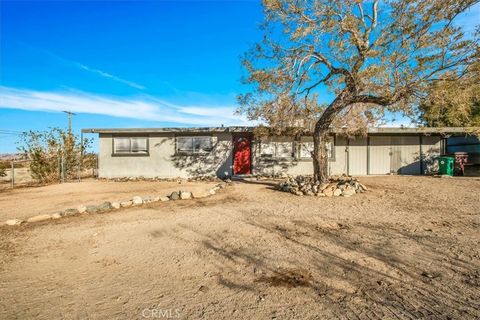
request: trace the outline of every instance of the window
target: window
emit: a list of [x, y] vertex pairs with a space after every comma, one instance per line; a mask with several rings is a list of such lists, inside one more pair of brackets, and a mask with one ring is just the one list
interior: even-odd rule
[[262, 157], [274, 157], [275, 155], [275, 146], [274, 142], [266, 142], [262, 141], [260, 144], [260, 153]]
[[299, 150], [300, 148], [300, 158], [312, 158], [312, 154], [314, 149], [314, 143], [312, 142], [302, 142], [298, 145], [300, 145]]
[[[313, 141], [303, 141], [299, 142], [299, 155], [300, 159], [311, 159], [314, 148], [314, 144]], [[328, 159], [332, 161], [336, 159], [335, 158], [334, 139], [332, 137], [326, 144]]]
[[120, 155], [124, 154], [129, 155], [133, 154], [138, 155], [148, 155], [148, 137], [114, 137], [113, 142], [113, 150], [114, 150], [113, 154]]
[[185, 136], [181, 136], [176, 138], [176, 147], [177, 153], [209, 153], [212, 149], [212, 137], [208, 136], [191, 136], [189, 137]]
[[293, 155], [293, 142], [276, 142], [276, 157], [279, 158], [285, 158], [292, 157]]
[[265, 140], [260, 142], [260, 156], [266, 158], [291, 158], [293, 155], [293, 141], [277, 141]]

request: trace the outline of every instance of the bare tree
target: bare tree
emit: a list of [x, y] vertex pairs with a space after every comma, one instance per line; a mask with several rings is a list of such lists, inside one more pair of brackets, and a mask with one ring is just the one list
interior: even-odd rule
[[[243, 79], [250, 91], [239, 96], [240, 112], [246, 113], [251, 119], [263, 120], [270, 126], [279, 130], [294, 126], [308, 128], [311, 123], [314, 140], [313, 160], [315, 180], [322, 182], [328, 180], [326, 143], [330, 129], [334, 127], [345, 127], [349, 130], [364, 130], [370, 124], [377, 123], [387, 111], [413, 115], [417, 113], [418, 99], [423, 96], [428, 84], [447, 72], [461, 78], [468, 70], [468, 66], [478, 55], [478, 32], [472, 37], [466, 37], [454, 21], [456, 17], [479, 1], [469, 0], [393, 0], [380, 2], [376, 0], [346, 0], [342, 1], [320, 0], [263, 0], [265, 21], [262, 27], [264, 34], [263, 40], [246, 53], [242, 62], [247, 74]], [[327, 88], [334, 97], [330, 104], [324, 106], [318, 105], [318, 96]]]

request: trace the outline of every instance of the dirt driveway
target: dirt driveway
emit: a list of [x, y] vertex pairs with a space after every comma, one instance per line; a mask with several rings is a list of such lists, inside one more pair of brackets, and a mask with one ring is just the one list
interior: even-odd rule
[[371, 177], [361, 179], [372, 191], [348, 198], [317, 198], [298, 197], [273, 190], [268, 184], [237, 183], [211, 198], [162, 203], [105, 214], [67, 218], [42, 224], [0, 229], [0, 319], [164, 319], [168, 318], [191, 319], [397, 319], [437, 318], [442, 319], [480, 319], [480, 203], [480, 179], [439, 179], [424, 177]]

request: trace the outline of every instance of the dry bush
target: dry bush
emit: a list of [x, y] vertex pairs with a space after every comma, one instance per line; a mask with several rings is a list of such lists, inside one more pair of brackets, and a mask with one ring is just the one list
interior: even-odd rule
[[19, 149], [23, 157], [30, 160], [30, 170], [33, 179], [40, 183], [48, 183], [57, 181], [61, 178], [62, 166], [65, 179], [71, 179], [75, 177], [79, 167], [86, 168], [85, 165], [91, 165], [92, 163], [90, 154], [82, 154], [82, 149], [87, 149], [91, 143], [91, 139], [84, 139], [82, 142], [77, 135], [69, 133], [59, 128], [53, 128], [48, 131], [29, 131], [22, 134]]

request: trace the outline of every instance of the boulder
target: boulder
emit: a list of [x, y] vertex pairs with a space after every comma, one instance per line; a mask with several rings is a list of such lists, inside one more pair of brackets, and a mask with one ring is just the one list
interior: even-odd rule
[[184, 200], [189, 199], [192, 197], [192, 193], [187, 191], [180, 191], [180, 199]]
[[76, 209], [71, 208], [67, 209], [62, 213], [62, 216], [72, 216], [77, 214], [80, 212]]
[[79, 205], [77, 208], [78, 212], [81, 213], [81, 214], [86, 212], [87, 211], [87, 207], [84, 205]]
[[319, 190], [322, 191], [326, 189], [326, 188], [330, 186], [330, 185], [329, 183], [325, 183], [321, 185], [320, 184]]
[[338, 188], [333, 191], [333, 196], [340, 196], [342, 194], [342, 190]]
[[195, 198], [204, 198], [209, 196], [210, 194], [209, 192], [205, 191], [201, 190], [203, 191], [198, 191], [192, 192], [192, 197]]
[[23, 223], [24, 223], [24, 221], [19, 219], [12, 219], [5, 221], [5, 224], [10, 226], [14, 226], [19, 225]]
[[342, 192], [342, 194], [344, 197], [349, 197], [355, 194], [356, 193], [354, 189], [350, 188], [346, 189]]
[[320, 197], [324, 197], [327, 196], [323, 193], [317, 193], [316, 196]]
[[169, 200], [178, 200], [179, 198], [179, 193], [175, 191], [173, 192], [172, 192], [169, 198], [171, 199]]
[[159, 196], [159, 200], [162, 202], [168, 201], [171, 199], [169, 197], [165, 196], [161, 196], [160, 198]]
[[134, 196], [132, 199], [133, 206], [134, 205], [139, 205], [143, 204], [143, 200], [142, 198], [138, 196]]
[[146, 203], [144, 204], [155, 202], [155, 198], [153, 197], [147, 197], [143, 198], [143, 203]]
[[101, 212], [105, 212], [111, 210], [112, 208], [112, 206], [110, 202], [106, 201], [104, 202], [98, 206], [98, 210]]
[[368, 189], [364, 184], [360, 183], [358, 183], [358, 186], [365, 191], [368, 191]]
[[98, 208], [96, 206], [90, 205], [86, 207], [86, 212], [90, 214], [93, 214], [98, 212]]
[[133, 205], [133, 201], [131, 200], [126, 201], [120, 202], [120, 206], [123, 207], [131, 207]]
[[121, 206], [120, 202], [112, 202], [111, 205], [113, 209], [119, 209]]
[[52, 219], [52, 216], [48, 214], [41, 214], [43, 215], [39, 215], [28, 218], [27, 221], [28, 223], [39, 222], [48, 220]]
[[54, 219], [59, 219], [63, 217], [63, 213], [61, 212], [57, 212], [59, 213], [55, 213], [51, 215], [51, 218]]
[[323, 190], [322, 193], [327, 197], [332, 197], [334, 193], [332, 188], [327, 188]]
[[216, 192], [213, 188], [208, 191], [210, 195], [212, 195], [216, 194]]

